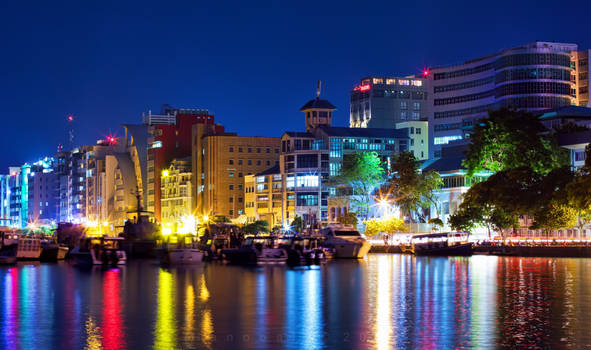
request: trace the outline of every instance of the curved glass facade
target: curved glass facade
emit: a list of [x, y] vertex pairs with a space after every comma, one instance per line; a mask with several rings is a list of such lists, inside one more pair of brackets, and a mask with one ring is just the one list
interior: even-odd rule
[[502, 100], [499, 104], [499, 107], [509, 107], [519, 109], [550, 109], [562, 107], [571, 105], [571, 99], [567, 97], [549, 96], [523, 96], [521, 97], [513, 97]]
[[557, 80], [570, 81], [571, 77], [571, 73], [570, 70], [562, 68], [546, 68], [534, 67], [532, 68], [523, 68], [503, 70], [495, 75], [495, 84], [499, 84], [507, 81], [520, 80], [527, 80], [544, 79]]
[[571, 59], [569, 54], [549, 53], [525, 53], [521, 54], [515, 54], [503, 56], [496, 60], [494, 65], [495, 71], [506, 67], [514, 66], [535, 65], [549, 65], [566, 67], [571, 68]]
[[519, 82], [517, 83], [512, 83], [499, 86], [495, 88], [495, 97], [498, 98], [504, 96], [513, 95], [536, 94], [556, 94], [569, 96], [575, 91], [572, 91], [570, 83], [554, 82]]

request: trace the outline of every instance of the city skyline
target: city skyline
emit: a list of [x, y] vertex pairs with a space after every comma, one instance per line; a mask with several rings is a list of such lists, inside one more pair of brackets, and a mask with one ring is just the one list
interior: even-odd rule
[[[334, 125], [347, 126], [349, 119], [349, 91], [364, 75], [406, 75], [419, 73], [422, 68], [449, 65], [535, 40], [577, 43], [581, 49], [591, 47], [590, 39], [585, 37], [583, 11], [557, 18], [559, 5], [494, 3], [478, 8], [455, 6], [444, 9], [423, 5], [374, 4], [360, 10], [352, 3], [339, 3], [338, 7], [333, 4], [313, 5], [303, 2], [288, 8], [267, 4], [230, 10], [219, 5], [181, 4], [163, 6], [152, 3], [114, 8], [114, 4], [103, 4], [94, 8], [71, 6], [58, 10], [39, 3], [32, 10], [19, 4], [3, 4], [2, 32], [11, 33], [5, 41], [5, 50], [12, 53], [0, 59], [5, 69], [5, 82], [1, 91], [6, 136], [1, 140], [3, 149], [12, 149], [0, 155], [0, 166], [5, 167], [30, 162], [55, 153], [58, 143], [67, 145], [67, 115], [74, 115], [76, 134], [75, 145], [91, 144], [111, 131], [120, 130], [120, 123], [141, 123], [141, 112], [158, 111], [165, 102], [178, 107], [207, 109], [229, 130], [245, 136], [281, 136], [284, 130], [299, 130], [302, 120], [297, 109], [302, 102], [312, 97], [317, 79], [323, 80], [322, 96], [333, 102], [337, 108]], [[466, 14], [462, 23], [450, 22], [446, 19]], [[534, 20], [551, 16], [555, 25]], [[508, 25], [492, 26], [497, 19]], [[253, 123], [244, 120], [256, 117], [259, 122]], [[514, 10], [509, 15], [504, 9], [509, 6]], [[481, 16], [466, 16], [476, 10]], [[490, 21], [491, 26], [477, 26]]]

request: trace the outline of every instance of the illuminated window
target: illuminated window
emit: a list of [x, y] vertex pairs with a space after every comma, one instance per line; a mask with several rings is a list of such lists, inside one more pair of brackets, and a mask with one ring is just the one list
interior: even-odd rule
[[297, 176], [296, 181], [297, 188], [298, 187], [318, 187], [319, 183], [319, 176], [317, 175], [304, 175], [302, 176]]
[[415, 111], [419, 111], [420, 109], [420, 102], [413, 102], [413, 108]]
[[440, 145], [447, 144], [452, 141], [462, 139], [462, 136], [460, 135], [450, 135], [452, 136], [435, 137], [434, 140], [434, 144], [436, 145]]
[[256, 178], [256, 182], [259, 183], [261, 183], [265, 182], [265, 177], [263, 176], [259, 176]]
[[408, 107], [408, 103], [406, 101], [402, 101], [400, 104], [400, 108], [404, 110], [406, 110]]
[[406, 120], [407, 118], [407, 112], [405, 111], [401, 111], [400, 118], [402, 120]]
[[422, 81], [418, 80], [413, 80], [412, 83], [413, 86], [417, 86], [418, 87], [422, 86]]
[[396, 79], [386, 79], [386, 84], [389, 85], [395, 85], [396, 83]]
[[289, 188], [294, 188], [295, 184], [294, 177], [292, 176], [286, 178], [286, 187]]
[[373, 84], [383, 84], [383, 79], [381, 78], [373, 78]]
[[410, 85], [410, 84], [409, 80], [406, 80], [400, 79], [399, 82], [400, 85], [404, 85], [406, 86]]

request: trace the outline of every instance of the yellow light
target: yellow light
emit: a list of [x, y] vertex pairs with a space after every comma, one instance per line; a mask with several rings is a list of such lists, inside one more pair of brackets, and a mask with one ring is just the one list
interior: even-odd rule
[[204, 222], [208, 222], [209, 221], [209, 217], [207, 214], [203, 216], [203, 218]]
[[104, 226], [109, 226], [109, 222], [107, 221], [105, 221], [101, 224]]
[[96, 228], [98, 226], [98, 222], [96, 221], [86, 221], [86, 223], [84, 225], [88, 228]]
[[162, 171], [162, 177], [168, 177], [169, 175], [169, 170], [166, 169]]
[[195, 228], [195, 217], [193, 216], [184, 216], [182, 217], [181, 218], [181, 222], [178, 229], [178, 233], [181, 234], [185, 234], [193, 232]]
[[166, 225], [165, 224], [162, 228], [162, 232], [163, 236], [167, 236], [171, 234], [172, 234], [172, 228], [170, 226]]

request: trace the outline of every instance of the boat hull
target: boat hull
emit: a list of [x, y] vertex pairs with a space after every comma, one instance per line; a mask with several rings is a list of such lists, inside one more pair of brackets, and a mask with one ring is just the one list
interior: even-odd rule
[[41, 254], [40, 259], [43, 261], [55, 261], [64, 260], [69, 250], [67, 247], [56, 246], [53, 246], [49, 247], [44, 247]]
[[440, 247], [428, 247], [420, 245], [413, 245], [413, 254], [421, 256], [469, 256], [473, 254], [472, 243], [464, 243], [450, 246]]
[[350, 242], [336, 243], [332, 246], [334, 250], [335, 254], [334, 258], [345, 259], [363, 259], [368, 253], [371, 247], [371, 243], [367, 241], [361, 241], [359, 242]]
[[204, 253], [197, 249], [176, 249], [165, 252], [161, 261], [166, 264], [178, 265], [195, 264], [201, 264], [203, 260]]
[[126, 255], [124, 251], [115, 251], [118, 257], [108, 256], [101, 256], [100, 258], [96, 256], [94, 251], [83, 252], [75, 251], [75, 250], [70, 254], [74, 259], [76, 264], [82, 266], [105, 265], [126, 265]]

